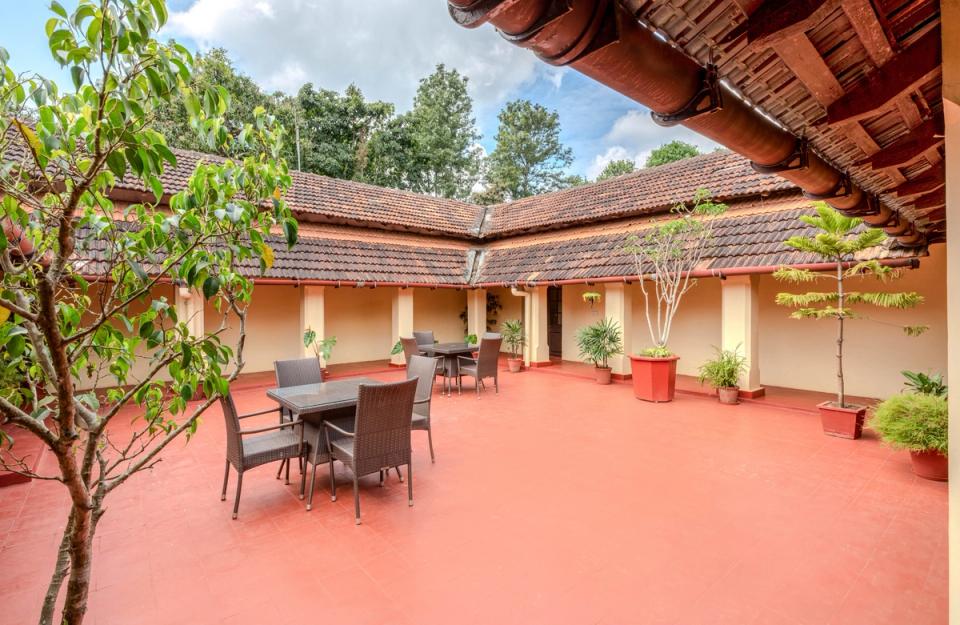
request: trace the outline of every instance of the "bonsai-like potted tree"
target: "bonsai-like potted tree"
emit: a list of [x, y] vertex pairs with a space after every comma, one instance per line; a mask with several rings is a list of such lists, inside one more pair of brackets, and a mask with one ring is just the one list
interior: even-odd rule
[[525, 336], [522, 322], [518, 320], [508, 320], [503, 322], [501, 329], [501, 333], [503, 340], [509, 351], [508, 363], [509, 371], [515, 373], [521, 371], [523, 361], [522, 356], [522, 351], [525, 344]]
[[739, 349], [729, 350], [723, 350], [714, 346], [716, 356], [702, 364], [699, 369], [699, 380], [702, 385], [706, 381], [717, 390], [720, 403], [734, 405], [739, 403], [739, 378], [746, 369], [746, 358], [739, 353]]
[[317, 333], [312, 328], [308, 327], [303, 336], [303, 341], [306, 348], [312, 349], [320, 365], [324, 378], [327, 374], [327, 370], [326, 366], [331, 356], [333, 347], [337, 344], [337, 338], [334, 336], [324, 338], [318, 337]]
[[869, 425], [892, 447], [910, 451], [914, 474], [927, 479], [943, 481], [948, 480], [948, 406], [945, 386], [941, 384], [931, 388], [933, 392], [919, 392], [908, 376], [907, 387], [915, 389], [891, 397], [875, 407]]
[[[819, 404], [824, 432], [829, 435], [855, 439], [861, 436], [866, 406], [846, 403], [843, 366], [844, 331], [846, 319], [857, 318], [851, 306], [858, 305], [871, 305], [881, 308], [908, 309], [922, 303], [924, 297], [914, 292], [871, 292], [849, 291], [846, 287], [846, 281], [851, 278], [870, 275], [884, 282], [899, 277], [898, 272], [876, 260], [856, 261], [858, 253], [883, 244], [886, 237], [882, 230], [862, 227], [862, 220], [841, 214], [822, 201], [815, 204], [816, 215], [801, 215], [800, 220], [818, 230], [814, 236], [792, 236], [783, 243], [788, 247], [818, 256], [832, 265], [835, 269], [829, 273], [817, 273], [806, 269], [782, 267], [774, 273], [775, 279], [796, 283], [808, 283], [820, 280], [834, 281], [829, 292], [779, 293], [776, 298], [777, 304], [797, 309], [790, 316], [797, 319], [835, 319], [837, 324], [836, 356], [837, 399]], [[926, 326], [907, 326], [902, 329], [909, 335], [917, 335], [925, 331]]]
[[595, 365], [595, 378], [598, 384], [610, 384], [612, 379], [609, 363], [609, 357], [623, 353], [622, 333], [618, 324], [614, 319], [605, 318], [593, 324], [582, 328], [577, 335], [577, 340], [581, 358]]
[[698, 283], [692, 274], [704, 258], [708, 244], [712, 239], [712, 218], [726, 211], [726, 205], [712, 201], [710, 193], [705, 189], [698, 189], [691, 204], [680, 203], [671, 210], [677, 217], [653, 227], [643, 236], [631, 236], [626, 250], [634, 255], [641, 289], [644, 299], [644, 309], [652, 346], [637, 355], [630, 355], [634, 392], [637, 398], [653, 402], [672, 401], [675, 392], [676, 364], [678, 358], [667, 346], [673, 320], [683, 296]]

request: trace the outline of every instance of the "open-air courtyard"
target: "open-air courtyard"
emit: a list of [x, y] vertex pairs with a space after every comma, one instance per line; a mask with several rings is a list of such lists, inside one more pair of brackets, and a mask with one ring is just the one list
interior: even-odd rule
[[[325, 466], [320, 468], [313, 511], [307, 512], [297, 495], [296, 466], [286, 487], [271, 464], [248, 472], [238, 520], [230, 520], [234, 476], [226, 503], [218, 498], [223, 472], [224, 432], [218, 407], [210, 410], [193, 441], [175, 444], [155, 470], [140, 475], [110, 502], [97, 534], [90, 617], [96, 625], [270, 623], [310, 618], [320, 622], [388, 624], [477, 623], [852, 625], [923, 625], [945, 623], [947, 607], [947, 485], [915, 477], [907, 454], [882, 446], [869, 431], [859, 442], [823, 436], [816, 413], [783, 407], [774, 397], [725, 407], [709, 396], [681, 392], [671, 404], [653, 404], [636, 400], [628, 383], [601, 387], [561, 366], [501, 375], [501, 392], [433, 397], [433, 422], [436, 463], [431, 465], [424, 432], [414, 432], [414, 507], [406, 506], [406, 487], [393, 474], [380, 489], [375, 475], [361, 480], [362, 525], [354, 526], [348, 472], [337, 466], [343, 496], [331, 503]], [[11, 625], [36, 621], [68, 503], [60, 485], [36, 481], [4, 489], [0, 514], [0, 622]], [[233, 391], [242, 412], [274, 406], [255, 379]], [[383, 382], [401, 379], [400, 372], [371, 374]]]

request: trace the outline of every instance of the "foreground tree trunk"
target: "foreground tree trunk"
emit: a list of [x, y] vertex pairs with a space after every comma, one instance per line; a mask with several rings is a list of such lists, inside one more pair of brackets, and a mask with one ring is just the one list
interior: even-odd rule
[[64, 581], [70, 569], [70, 544], [73, 528], [73, 514], [71, 513], [58, 550], [58, 557], [51, 580], [44, 598], [39, 621], [39, 625], [53, 625], [55, 607]]

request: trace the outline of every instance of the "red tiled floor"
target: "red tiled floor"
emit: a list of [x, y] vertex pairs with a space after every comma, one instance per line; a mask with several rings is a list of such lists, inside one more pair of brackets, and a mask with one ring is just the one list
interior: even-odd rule
[[[672, 404], [653, 405], [634, 400], [629, 384], [600, 387], [587, 380], [542, 370], [502, 376], [500, 395], [434, 397], [436, 464], [430, 465], [424, 433], [415, 432], [415, 507], [406, 506], [406, 488], [393, 477], [382, 490], [371, 477], [362, 481], [362, 526], [354, 527], [349, 487], [335, 503], [329, 501], [326, 470], [320, 470], [314, 511], [306, 513], [293, 485], [276, 481], [269, 466], [247, 474], [239, 520], [230, 520], [230, 502], [219, 502], [224, 437], [218, 412], [211, 413], [192, 442], [174, 444], [161, 464], [114, 494], [98, 534], [90, 624], [255, 624], [308, 619], [355, 624], [510, 623], [885, 625], [933, 625], [947, 622], [946, 485], [914, 478], [906, 454], [889, 451], [870, 436], [856, 442], [824, 437], [815, 415], [754, 402], [730, 408], [706, 397], [682, 393]], [[34, 622], [64, 515], [64, 499], [56, 484], [33, 482], [0, 491], [0, 625]], [[246, 383], [236, 394], [243, 410], [269, 406], [262, 389]], [[376, 376], [397, 380], [399, 371]]]

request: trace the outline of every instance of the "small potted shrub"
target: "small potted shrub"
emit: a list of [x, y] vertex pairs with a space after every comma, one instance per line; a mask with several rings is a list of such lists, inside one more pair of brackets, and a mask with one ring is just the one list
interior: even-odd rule
[[338, 339], [334, 336], [324, 338], [320, 338], [315, 331], [308, 327], [303, 336], [303, 340], [304, 346], [313, 350], [320, 364], [323, 377], [327, 378], [327, 370], [326, 366], [332, 354], [332, 350]]
[[[469, 346], [473, 346], [478, 345], [478, 338], [476, 334], [467, 334], [464, 338], [464, 343]], [[471, 352], [471, 357], [475, 359], [478, 358], [479, 353], [480, 352], [476, 351]]]
[[523, 326], [521, 321], [518, 320], [508, 321], [503, 322], [501, 329], [501, 335], [504, 343], [508, 349], [509, 355], [507, 360], [509, 371], [515, 373], [520, 372], [523, 364], [522, 354], [522, 350], [525, 344], [525, 336]]
[[882, 402], [874, 408], [869, 426], [878, 433], [884, 442], [895, 448], [910, 451], [914, 474], [926, 479], [944, 481], [948, 480], [948, 405], [946, 396], [905, 391]]
[[716, 389], [720, 403], [732, 405], [739, 403], [739, 379], [746, 369], [746, 358], [739, 354], [739, 350], [724, 350], [714, 347], [716, 356], [702, 364], [699, 369], [699, 380], [701, 384], [706, 382]]
[[595, 365], [595, 378], [598, 384], [610, 384], [612, 378], [609, 363], [609, 357], [623, 353], [622, 340], [622, 332], [616, 321], [608, 318], [604, 318], [596, 323], [583, 328], [577, 333], [577, 340], [581, 358]]

